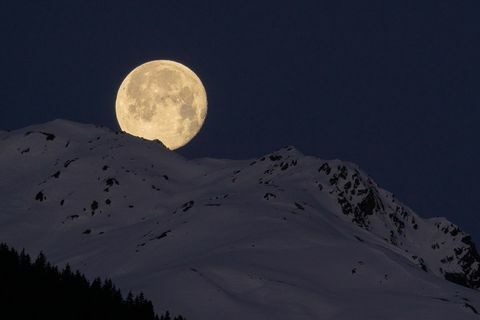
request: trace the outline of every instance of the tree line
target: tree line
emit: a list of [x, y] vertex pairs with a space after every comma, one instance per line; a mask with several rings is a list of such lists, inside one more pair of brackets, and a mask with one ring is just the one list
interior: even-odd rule
[[135, 296], [130, 292], [124, 297], [121, 292], [110, 279], [103, 280], [96, 278], [91, 282], [81, 273], [77, 270], [75, 271], [68, 265], [62, 270], [49, 263], [42, 252], [34, 261], [23, 249], [20, 253], [6, 244], [1, 242], [0, 247], [0, 318], [8, 317], [15, 319], [88, 320], [186, 320], [181, 316], [171, 317], [168, 311], [159, 316], [155, 313], [152, 302], [146, 299], [142, 293]]

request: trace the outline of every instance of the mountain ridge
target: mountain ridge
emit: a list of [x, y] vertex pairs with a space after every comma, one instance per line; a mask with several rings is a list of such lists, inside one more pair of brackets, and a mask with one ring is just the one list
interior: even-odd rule
[[[189, 160], [167, 149], [160, 143], [137, 138], [102, 127], [61, 120], [0, 134], [0, 193], [4, 209], [0, 214], [0, 240], [32, 250], [43, 250], [58, 263], [69, 263], [90, 275], [104, 273], [129, 290], [143, 290], [155, 302], [170, 303], [174, 311], [190, 317], [204, 318], [216, 315], [214, 306], [231, 319], [239, 312], [252, 318], [347, 319], [346, 309], [366, 317], [391, 315], [388, 309], [396, 308], [392, 297], [406, 295], [405, 301], [416, 303], [427, 319], [433, 304], [446, 314], [469, 318], [479, 306], [478, 292], [451, 284], [443, 279], [476, 289], [480, 286], [479, 255], [469, 235], [444, 218], [423, 219], [389, 192], [381, 188], [355, 164], [338, 160], [324, 160], [304, 155], [291, 145], [252, 160], [204, 159]], [[373, 301], [362, 300], [360, 292], [370, 292], [388, 308], [372, 306]], [[354, 297], [362, 301], [351, 306], [336, 302], [332, 297], [347, 301]], [[432, 302], [426, 296], [439, 294], [439, 287], [444, 296]], [[413, 316], [408, 310], [398, 310], [406, 319]], [[164, 283], [165, 289], [154, 286], [151, 282]], [[168, 296], [169, 289], [177, 292], [177, 297]], [[371, 306], [373, 310], [365, 311], [362, 304]], [[407, 295], [413, 288], [420, 293]], [[324, 276], [330, 272], [335, 281]]]

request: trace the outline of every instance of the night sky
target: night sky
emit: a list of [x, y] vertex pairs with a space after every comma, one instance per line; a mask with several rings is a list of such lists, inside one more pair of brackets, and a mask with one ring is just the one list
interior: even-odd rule
[[254, 158], [287, 145], [294, 145], [304, 153], [326, 159], [337, 158], [357, 163], [383, 187], [393, 192], [422, 216], [446, 216], [480, 240], [479, 164], [480, 108], [480, 1], [221, 1], [132, 1], [113, 1], [3, 1], [0, 7], [0, 65], [2, 72], [0, 80], [0, 129], [14, 129], [59, 118], [102, 125], [118, 130], [114, 109], [116, 92], [124, 77], [135, 67], [149, 60], [166, 59], [178, 61], [193, 69], [204, 83], [208, 94], [209, 108], [205, 126], [191, 143], [177, 152], [188, 157]]

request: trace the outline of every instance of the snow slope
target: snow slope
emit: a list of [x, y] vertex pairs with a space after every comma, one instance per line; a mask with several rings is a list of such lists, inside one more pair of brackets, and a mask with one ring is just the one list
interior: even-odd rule
[[378, 185], [355, 165], [338, 160], [323, 160], [303, 155], [293, 147], [287, 147], [254, 160], [186, 159], [167, 149], [160, 143], [143, 140], [103, 128], [60, 120], [9, 132], [0, 132], [0, 240], [34, 254], [42, 249], [50, 260], [61, 265], [68, 263], [91, 276], [111, 277], [123, 290], [143, 291], [152, 300], [159, 311], [168, 309], [192, 319], [478, 319], [480, 310], [480, 258], [469, 236], [444, 218], [423, 219]]

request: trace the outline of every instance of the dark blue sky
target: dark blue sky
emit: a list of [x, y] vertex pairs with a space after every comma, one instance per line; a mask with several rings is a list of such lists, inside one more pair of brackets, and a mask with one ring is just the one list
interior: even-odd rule
[[13, 129], [58, 118], [105, 125], [118, 130], [114, 112], [115, 93], [126, 74], [140, 63], [156, 59], [171, 59], [185, 64], [195, 71], [203, 81], [208, 93], [209, 109], [205, 126], [196, 138], [178, 152], [189, 157], [205, 157], [247, 158], [259, 156], [287, 144], [294, 145], [304, 153], [324, 158], [338, 158], [357, 163], [377, 181], [423, 216], [446, 216], [480, 239], [479, 164], [480, 108], [480, 1], [177, 1], [4, 1], [0, 6], [0, 70], [0, 129]]

